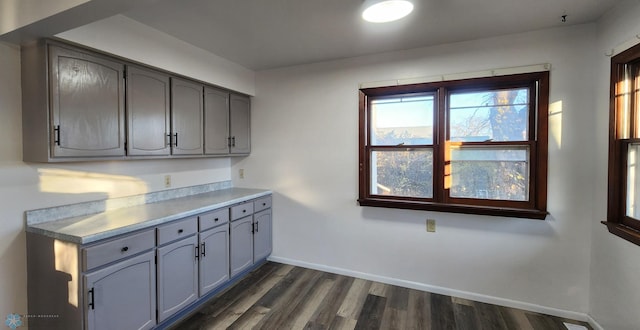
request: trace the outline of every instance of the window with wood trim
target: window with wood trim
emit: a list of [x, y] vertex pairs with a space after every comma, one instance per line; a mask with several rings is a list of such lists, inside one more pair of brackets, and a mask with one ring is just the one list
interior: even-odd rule
[[412, 209], [542, 219], [546, 218], [548, 113], [549, 95], [549, 72], [541, 72], [420, 84], [360, 89], [359, 107], [360, 118], [359, 139], [359, 205], [366, 206]]
[[608, 191], [608, 211], [606, 224], [610, 232], [636, 244], [640, 246], [640, 170], [638, 166], [640, 166], [640, 44], [611, 58], [610, 118], [609, 133], [609, 168]]

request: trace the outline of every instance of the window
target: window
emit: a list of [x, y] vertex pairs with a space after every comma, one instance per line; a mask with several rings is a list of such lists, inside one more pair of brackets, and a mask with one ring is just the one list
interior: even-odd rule
[[611, 232], [640, 246], [640, 169], [640, 116], [640, 44], [632, 48], [613, 57], [611, 61], [611, 74], [609, 142], [608, 212], [606, 224]]
[[359, 204], [365, 206], [400, 208], [542, 219], [546, 218], [547, 124], [549, 72], [534, 73], [409, 85], [360, 89], [359, 172]]

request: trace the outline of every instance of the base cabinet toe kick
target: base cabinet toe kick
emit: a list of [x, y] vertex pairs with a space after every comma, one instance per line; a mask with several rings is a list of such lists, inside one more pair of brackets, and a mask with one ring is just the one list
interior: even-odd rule
[[43, 234], [27, 231], [28, 301], [28, 326], [35, 329], [165, 329], [185, 318], [225, 289], [265, 262], [272, 250], [272, 226], [271, 195], [229, 206], [84, 245], [60, 240]]

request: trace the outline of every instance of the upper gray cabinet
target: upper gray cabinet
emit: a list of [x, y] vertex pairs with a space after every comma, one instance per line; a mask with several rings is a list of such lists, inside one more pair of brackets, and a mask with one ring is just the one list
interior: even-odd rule
[[172, 154], [177, 155], [199, 155], [203, 154], [203, 85], [194, 82], [176, 78], [171, 78], [172, 132], [170, 138], [172, 149]]
[[204, 92], [204, 146], [205, 154], [210, 155], [225, 155], [229, 153], [230, 142], [229, 127], [229, 93], [225, 91], [209, 87], [205, 87]]
[[250, 147], [250, 97], [235, 94], [231, 94], [230, 99], [230, 154], [249, 154], [251, 150]]
[[58, 161], [68, 157], [87, 158], [125, 156], [124, 97], [124, 64], [108, 58], [63, 45], [44, 43], [39, 43], [22, 49], [23, 129], [23, 158], [27, 161]]
[[42, 40], [34, 44], [23, 46], [21, 51], [23, 124], [23, 160], [29, 162], [59, 162], [122, 159], [242, 156], [250, 154], [250, 97], [209, 86], [156, 69], [57, 41]]
[[169, 155], [171, 150], [169, 142], [170, 126], [170, 81], [169, 76], [158, 72], [133, 66], [127, 66], [126, 74], [127, 78], [127, 134], [127, 154], [136, 156]]
[[205, 143], [205, 154], [210, 155], [245, 155], [250, 153], [250, 97], [231, 93], [222, 90], [206, 87], [205, 90], [205, 123], [204, 127]]

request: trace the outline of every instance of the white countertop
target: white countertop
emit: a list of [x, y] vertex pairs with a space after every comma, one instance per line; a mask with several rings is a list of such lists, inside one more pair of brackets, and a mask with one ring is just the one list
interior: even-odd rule
[[239, 203], [272, 194], [270, 190], [239, 188], [229, 188], [152, 203], [139, 205], [111, 210], [91, 215], [73, 217], [49, 222], [27, 225], [26, 231], [52, 237], [64, 241], [80, 244], [86, 244], [139, 230], [156, 226], [164, 223]]

